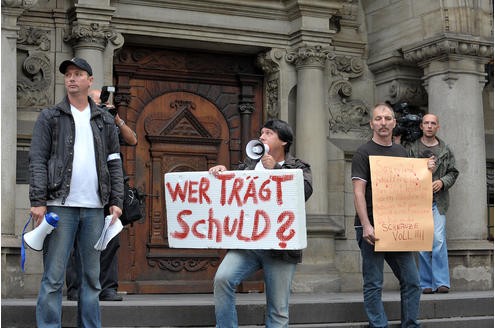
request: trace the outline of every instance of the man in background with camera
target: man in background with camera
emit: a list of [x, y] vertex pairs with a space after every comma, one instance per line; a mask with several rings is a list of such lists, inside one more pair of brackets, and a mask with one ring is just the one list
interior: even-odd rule
[[99, 302], [100, 285], [99, 281], [100, 265], [100, 252], [93, 247], [100, 237], [104, 224], [104, 205], [109, 204], [109, 211], [112, 215], [112, 224], [119, 218], [122, 212], [124, 192], [120, 148], [112, 117], [94, 103], [88, 95], [89, 90], [93, 82], [93, 74], [91, 66], [83, 58], [74, 58], [62, 62], [58, 69], [64, 76], [64, 82], [67, 94], [61, 102], [51, 107], [43, 109], [37, 119], [34, 126], [29, 157], [31, 215], [38, 226], [42, 221], [47, 211], [56, 213], [59, 217], [58, 226], [46, 237], [43, 247], [43, 262], [44, 268], [36, 308], [37, 327], [62, 327], [62, 296], [64, 272], [75, 242], [77, 242], [79, 259], [77, 269], [81, 280], [77, 315], [78, 327], [101, 327], [101, 318]]
[[431, 252], [423, 251], [419, 252], [419, 263], [420, 285], [424, 294], [443, 293], [448, 293], [450, 288], [450, 281], [447, 244], [446, 235], [446, 214], [449, 204], [449, 189], [454, 185], [459, 173], [455, 166], [455, 158], [453, 153], [447, 144], [436, 136], [440, 128], [439, 120], [437, 116], [432, 114], [427, 114], [423, 116], [420, 126], [423, 135], [413, 143], [407, 146], [410, 157], [423, 158], [431, 158], [433, 155], [436, 163], [436, 169], [432, 174], [433, 200], [432, 208], [434, 221], [434, 229], [433, 246]]
[[[101, 291], [99, 297], [100, 301], [122, 301], [123, 297], [117, 293], [118, 287], [118, 261], [117, 252], [120, 246], [120, 234], [111, 239], [106, 248], [101, 252], [100, 259], [100, 277]], [[112, 114], [119, 136], [119, 141], [120, 145], [136, 146], [137, 142], [136, 133], [120, 118], [115, 107], [107, 103], [109, 94], [108, 87], [104, 86], [102, 90], [92, 89], [89, 91], [89, 95], [98, 106]], [[78, 299], [78, 291], [80, 283], [80, 279], [75, 269], [77, 264], [76, 252], [77, 244], [75, 244], [74, 250], [69, 261], [66, 272], [67, 299], [77, 301]], [[108, 215], [108, 206], [104, 207], [104, 216]], [[125, 178], [125, 172], [123, 169], [123, 174]]]

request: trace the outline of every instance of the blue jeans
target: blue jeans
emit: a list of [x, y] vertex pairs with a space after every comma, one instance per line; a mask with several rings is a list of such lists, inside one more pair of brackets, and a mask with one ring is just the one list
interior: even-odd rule
[[48, 211], [55, 212], [59, 217], [58, 226], [45, 239], [43, 249], [43, 258], [44, 268], [36, 308], [36, 317], [38, 328], [61, 327], [62, 305], [62, 293], [66, 266], [75, 240], [77, 239], [80, 264], [76, 272], [81, 279], [81, 287], [79, 291], [78, 312], [78, 327], [90, 328], [97, 328], [101, 327], [99, 300], [100, 286], [99, 280], [100, 262], [100, 252], [93, 248], [99, 238], [104, 224], [104, 214], [102, 208], [86, 208], [49, 206]]
[[384, 260], [388, 263], [400, 283], [401, 307], [401, 328], [421, 327], [416, 318], [418, 317], [421, 292], [416, 264], [412, 252], [374, 252], [374, 246], [367, 243], [362, 237], [363, 232], [361, 227], [356, 227], [356, 236], [358, 244], [361, 250], [362, 260], [363, 285], [364, 307], [369, 321], [370, 327], [388, 327], [388, 320], [383, 305], [382, 298], [383, 278]]
[[435, 202], [432, 207], [434, 223], [434, 231], [432, 252], [419, 252], [419, 264], [420, 284], [421, 288], [431, 288], [434, 290], [441, 286], [445, 286], [450, 288], [450, 281], [447, 244], [446, 235], [446, 216], [439, 213], [439, 212]]
[[296, 268], [296, 264], [272, 257], [270, 250], [230, 250], [226, 255], [216, 273], [214, 280], [214, 297], [215, 305], [216, 327], [221, 328], [233, 328], [238, 327], [238, 322], [235, 304], [235, 293], [236, 287], [253, 273], [262, 268], [264, 272], [264, 277], [266, 293], [267, 311], [265, 326], [268, 328], [280, 327], [288, 327], [289, 321], [289, 300], [291, 284]]

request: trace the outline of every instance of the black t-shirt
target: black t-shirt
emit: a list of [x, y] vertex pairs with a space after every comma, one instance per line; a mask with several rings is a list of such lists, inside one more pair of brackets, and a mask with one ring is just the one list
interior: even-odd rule
[[[367, 210], [370, 222], [373, 226], [372, 192], [371, 187], [372, 186], [371, 179], [371, 173], [369, 160], [369, 156], [383, 156], [404, 157], [408, 157], [405, 148], [398, 144], [393, 143], [391, 146], [382, 146], [371, 140], [359, 147], [353, 157], [352, 163], [351, 176], [352, 179], [360, 179], [366, 181], [365, 197], [367, 206]], [[361, 223], [356, 212], [355, 222], [355, 226], [361, 226]]]

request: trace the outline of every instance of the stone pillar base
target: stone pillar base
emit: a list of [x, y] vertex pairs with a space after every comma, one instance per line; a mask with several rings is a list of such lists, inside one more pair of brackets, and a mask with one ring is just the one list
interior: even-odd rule
[[340, 276], [334, 265], [329, 265], [325, 264], [319, 265], [312, 265], [300, 264], [297, 268], [295, 276], [293, 280], [291, 289], [293, 293], [317, 293], [340, 292]]
[[306, 292], [320, 293], [321, 292], [336, 292], [340, 291], [340, 275], [334, 264], [335, 256], [335, 234], [342, 231], [343, 228], [330, 215], [314, 214], [307, 214], [307, 230], [308, 246], [303, 252], [303, 263], [298, 265], [292, 285], [292, 291], [301, 293]]
[[480, 290], [493, 290], [494, 285], [493, 276], [493, 243], [488, 241], [478, 240], [448, 240], [448, 245], [449, 263], [451, 283], [451, 289], [459, 291]]

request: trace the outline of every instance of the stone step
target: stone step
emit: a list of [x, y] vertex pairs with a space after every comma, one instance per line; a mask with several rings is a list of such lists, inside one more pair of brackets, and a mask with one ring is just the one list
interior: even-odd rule
[[[215, 327], [213, 294], [167, 294], [165, 295], [124, 295], [124, 302], [101, 302], [103, 328], [161, 328], [184, 327], [196, 328], [203, 327]], [[422, 295], [420, 313], [420, 319], [423, 328], [461, 328], [471, 327], [475, 328], [494, 327], [494, 312], [493, 291], [481, 291], [459, 292], [453, 291], [447, 294]], [[364, 312], [361, 293], [342, 293], [308, 294], [298, 293], [291, 296], [290, 304], [290, 327], [299, 328], [321, 327], [338, 328], [354, 328], [367, 326], [366, 317]], [[2, 299], [1, 327], [17, 328], [35, 327], [35, 311], [36, 299]], [[265, 294], [237, 294], [237, 305], [240, 328], [263, 327], [265, 310]], [[392, 328], [400, 327], [400, 298], [398, 292], [385, 292], [383, 296], [384, 304]], [[77, 303], [63, 299], [63, 327], [76, 327]]]

